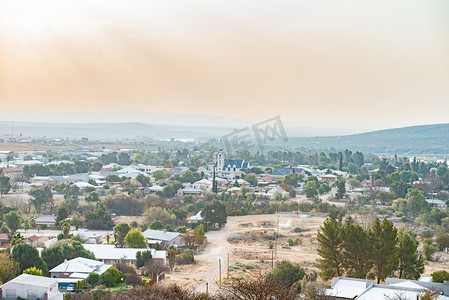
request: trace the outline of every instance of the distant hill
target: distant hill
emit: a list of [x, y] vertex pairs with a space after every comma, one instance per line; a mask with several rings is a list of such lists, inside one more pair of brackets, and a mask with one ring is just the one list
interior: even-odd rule
[[332, 148], [339, 149], [348, 149], [379, 154], [392, 154], [396, 153], [400, 154], [417, 155], [446, 155], [449, 151], [449, 124], [435, 124], [433, 125], [424, 125], [382, 130], [350, 135], [326, 137], [290, 137], [289, 142], [290, 145], [318, 149], [328, 149]]
[[[304, 128], [286, 127], [287, 134], [289, 138], [288, 145], [294, 147], [303, 147], [320, 150], [334, 149], [339, 150], [347, 149], [378, 154], [427, 155], [446, 156], [449, 152], [449, 124], [437, 124], [433, 125], [425, 125], [382, 130], [356, 134], [329, 136], [333, 132], [329, 130], [303, 127]], [[71, 139], [85, 137], [92, 139], [97, 139], [114, 141], [128, 138], [177, 139], [198, 139], [205, 141], [211, 138], [219, 138], [233, 131], [230, 127], [208, 126], [186, 126], [136, 123], [54, 123], [14, 122], [14, 135], [38, 137], [67, 138]], [[11, 134], [11, 122], [0, 121], [0, 137]], [[312, 135], [324, 135], [328, 136], [320, 136], [310, 137]], [[278, 146], [285, 146], [283, 143]]]
[[[67, 138], [71, 139], [85, 137], [92, 139], [112, 140], [143, 137], [157, 139], [168, 139], [172, 138], [179, 139], [192, 139], [211, 136], [227, 134], [230, 130], [216, 127], [197, 127], [161, 125], [140, 123], [54, 123], [14, 122], [14, 135], [38, 137]], [[11, 134], [11, 122], [0, 122], [0, 135]]]

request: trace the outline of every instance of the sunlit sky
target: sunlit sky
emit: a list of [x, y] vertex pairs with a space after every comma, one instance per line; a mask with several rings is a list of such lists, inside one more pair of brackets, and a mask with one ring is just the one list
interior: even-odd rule
[[[0, 111], [85, 112], [123, 111], [126, 120], [126, 112], [183, 113], [214, 115], [231, 119], [236, 118], [258, 120], [278, 115], [292, 124], [331, 127], [376, 129], [417, 124], [449, 123], [449, 2], [445, 0], [301, 0], [289, 1], [195, 0], [131, 1], [99, 0], [0, 0]], [[41, 121], [51, 121], [48, 114], [42, 114]]]

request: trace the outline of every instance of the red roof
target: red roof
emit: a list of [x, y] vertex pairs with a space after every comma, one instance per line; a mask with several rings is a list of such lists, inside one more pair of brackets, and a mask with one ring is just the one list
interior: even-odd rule
[[35, 235], [33, 235], [27, 238], [27, 239], [32, 242], [36, 241], [40, 239], [41, 238]]
[[8, 241], [8, 235], [3, 233], [0, 233], [0, 241]]
[[23, 171], [23, 167], [13, 167], [9, 168], [5, 168], [3, 169], [3, 173], [14, 172], [21, 172]]

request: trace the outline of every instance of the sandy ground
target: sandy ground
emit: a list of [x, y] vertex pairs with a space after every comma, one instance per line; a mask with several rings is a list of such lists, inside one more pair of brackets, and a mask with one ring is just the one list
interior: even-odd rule
[[[300, 218], [294, 215], [281, 214], [279, 220], [279, 232], [281, 236], [275, 248], [274, 242], [266, 239], [275, 232], [277, 223], [277, 215], [256, 215], [250, 216], [228, 217], [228, 222], [222, 230], [206, 233], [209, 244], [199, 255], [195, 256], [196, 265], [178, 267], [175, 271], [169, 274], [162, 284], [179, 284], [197, 291], [206, 292], [206, 282], [210, 291], [215, 291], [219, 289], [219, 260], [221, 260], [222, 282], [226, 282], [228, 274], [227, 269], [229, 256], [230, 277], [243, 277], [252, 272], [258, 272], [263, 274], [270, 271], [273, 263], [286, 259], [300, 265], [308, 271], [318, 271], [314, 266], [318, 257], [317, 250], [318, 244], [316, 238], [317, 231], [324, 220], [325, 216], [316, 216], [309, 218]], [[428, 262], [425, 267], [425, 274], [430, 274], [434, 271], [448, 269], [449, 265], [449, 254], [438, 252], [434, 255], [438, 258], [438, 262]], [[288, 249], [279, 246], [289, 238], [300, 238], [301, 244]], [[297, 225], [308, 230], [300, 233], [294, 233], [293, 230]], [[251, 269], [237, 268], [236, 262]], [[269, 244], [273, 245], [271, 250]]]
[[[206, 233], [209, 244], [199, 255], [195, 256], [196, 264], [192, 266], [184, 266], [169, 274], [163, 284], [177, 283], [191, 288], [197, 291], [206, 291], [206, 284], [209, 284], [209, 292], [219, 289], [219, 261], [221, 260], [222, 281], [226, 280], [228, 274], [227, 269], [228, 264], [233, 267], [237, 262], [250, 266], [254, 270], [265, 273], [271, 270], [272, 258], [274, 263], [283, 259], [287, 259], [300, 264], [304, 267], [312, 269], [317, 257], [316, 250], [316, 233], [325, 217], [300, 218], [294, 215], [281, 214], [279, 218], [279, 232], [281, 236], [276, 247], [274, 241], [265, 238], [272, 237], [276, 229], [278, 215], [261, 215], [229, 217], [226, 225], [221, 231], [214, 231]], [[302, 244], [288, 249], [281, 248], [280, 244], [284, 243], [288, 237], [301, 238]], [[292, 231], [295, 226], [300, 226], [309, 230], [301, 233], [293, 233]], [[244, 269], [231, 272], [230, 276], [241, 276], [248, 271]], [[249, 240], [239, 240], [237, 239], [251, 239]]]

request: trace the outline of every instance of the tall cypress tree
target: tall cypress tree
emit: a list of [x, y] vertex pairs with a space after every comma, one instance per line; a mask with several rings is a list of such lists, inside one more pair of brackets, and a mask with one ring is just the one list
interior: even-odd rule
[[377, 279], [378, 284], [388, 276], [394, 273], [398, 266], [398, 260], [396, 257], [397, 231], [392, 222], [385, 219], [381, 222], [377, 217], [369, 233], [369, 237], [371, 241], [371, 249], [370, 253], [373, 264], [373, 272]]
[[322, 259], [318, 259], [318, 267], [321, 271], [320, 272], [321, 277], [325, 280], [330, 279], [334, 277], [343, 275], [344, 271], [342, 264], [343, 263], [342, 246], [342, 227], [340, 223], [334, 220], [330, 219], [326, 219], [320, 229], [317, 235], [317, 239], [319, 243], [319, 247], [317, 251], [321, 258]]
[[371, 251], [371, 242], [366, 231], [360, 226], [349, 223], [344, 227], [342, 243], [343, 247], [343, 266], [346, 271], [346, 276], [365, 279], [372, 266]]
[[405, 232], [399, 239], [397, 255], [399, 261], [398, 268], [398, 277], [402, 279], [418, 279], [424, 271], [424, 259], [422, 255], [418, 255], [417, 250], [418, 244], [411, 239], [409, 235]]

